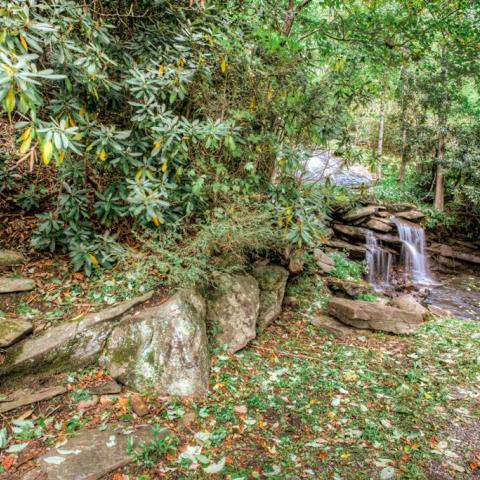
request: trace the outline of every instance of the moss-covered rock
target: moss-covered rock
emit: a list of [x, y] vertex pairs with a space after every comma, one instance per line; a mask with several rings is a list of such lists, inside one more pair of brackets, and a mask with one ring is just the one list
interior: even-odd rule
[[160, 305], [143, 310], [136, 315], [131, 315], [125, 318], [113, 330], [100, 360], [101, 365], [107, 368], [112, 376], [122, 383], [137, 390], [152, 388], [161, 394], [184, 396], [204, 396], [208, 389], [208, 380], [209, 364], [205, 320], [205, 302], [202, 296], [194, 290], [181, 290], [168, 301]]

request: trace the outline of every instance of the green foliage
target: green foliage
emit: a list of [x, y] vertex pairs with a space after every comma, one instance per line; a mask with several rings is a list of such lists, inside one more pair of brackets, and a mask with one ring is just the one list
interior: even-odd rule
[[335, 265], [334, 271], [331, 273], [334, 277], [345, 280], [357, 281], [361, 281], [365, 269], [363, 264], [353, 261], [348, 259], [346, 255], [342, 253], [336, 253], [332, 255]]
[[[278, 223], [293, 244], [314, 244], [322, 218], [322, 206], [307, 192], [302, 191], [293, 175], [299, 168], [299, 156], [291, 145], [318, 136], [329, 108], [338, 108], [338, 102], [325, 106], [325, 118], [319, 120], [313, 108], [305, 109], [305, 103], [327, 98], [328, 85], [313, 81], [314, 66], [305, 66], [305, 52], [279, 34], [276, 22], [284, 17], [280, 8], [267, 24], [261, 19], [272, 10], [261, 1], [256, 11], [243, 4], [241, 14], [237, 14], [234, 0], [227, 9], [223, 2], [212, 2], [207, 10], [189, 8], [188, 2], [126, 2], [104, 1], [99, 11], [71, 0], [53, 0], [39, 4], [2, 0], [0, 51], [0, 97], [5, 115], [17, 124], [17, 156], [50, 177], [49, 195], [39, 197], [38, 190], [26, 180], [12, 185], [18, 206], [28, 211], [39, 210], [37, 229], [32, 238], [34, 248], [51, 250], [64, 249], [70, 254], [75, 271], [82, 268], [90, 275], [94, 267], [111, 265], [116, 253], [111, 242], [105, 242], [105, 234], [114, 230], [123, 240], [133, 227], [136, 231], [155, 230], [167, 232], [206, 214], [239, 195], [268, 194], [264, 199], [278, 207]], [[270, 183], [278, 158], [282, 173], [280, 182]], [[15, 169], [0, 169], [1, 176], [13, 177]], [[295, 113], [285, 124], [283, 117]], [[326, 136], [341, 135], [339, 130]]]
[[172, 437], [168, 430], [157, 425], [152, 427], [153, 439], [147, 442], [141, 442], [135, 449], [133, 436], [128, 438], [127, 453], [132, 456], [133, 460], [144, 467], [149, 468], [154, 467], [166, 454], [175, 454], [177, 449], [178, 441], [177, 437]]
[[369, 293], [365, 293], [367, 294], [362, 294], [356, 297], [357, 300], [360, 300], [370, 302], [374, 302], [378, 299], [378, 295]]
[[136, 275], [141, 278], [148, 277], [150, 272], [155, 272], [157, 282], [171, 286], [184, 286], [209, 283], [213, 272], [219, 271], [230, 272], [245, 268], [250, 261], [266, 255], [280, 255], [286, 245], [285, 238], [276, 226], [276, 209], [267, 202], [256, 202], [246, 198], [239, 198], [236, 202], [217, 208], [210, 212], [203, 222], [186, 228], [180, 225], [166, 233], [161, 232], [138, 238], [144, 246], [140, 253], [126, 252], [128, 261], [133, 260], [136, 265]]

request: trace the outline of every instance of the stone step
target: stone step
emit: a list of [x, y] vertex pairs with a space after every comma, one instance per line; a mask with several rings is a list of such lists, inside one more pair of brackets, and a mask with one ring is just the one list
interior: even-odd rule
[[10, 293], [25, 292], [33, 290], [35, 287], [35, 282], [29, 279], [19, 278], [0, 277], [0, 294], [5, 293]]
[[[140, 443], [147, 443], [154, 438], [151, 426], [143, 426], [136, 428], [125, 428], [120, 426], [110, 427], [103, 431], [97, 429], [80, 431], [78, 434], [59, 445], [49, 448], [36, 462], [35, 468], [23, 476], [23, 480], [35, 480], [39, 478], [46, 480], [98, 480], [113, 471], [130, 464], [133, 460], [132, 454], [128, 452], [129, 438], [133, 439], [133, 449], [137, 449]], [[165, 436], [169, 434], [165, 429], [157, 438]]]

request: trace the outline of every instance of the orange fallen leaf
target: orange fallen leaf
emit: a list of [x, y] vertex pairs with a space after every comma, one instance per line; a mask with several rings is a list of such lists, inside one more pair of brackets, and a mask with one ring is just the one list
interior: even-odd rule
[[121, 410], [123, 414], [126, 414], [128, 410], [129, 400], [129, 398], [127, 397], [120, 397], [118, 400], [119, 405]]
[[7, 471], [8, 470], [15, 464], [17, 460], [17, 456], [15, 455], [8, 455], [2, 460], [2, 464], [3, 468]]
[[124, 480], [125, 478], [125, 476], [121, 473], [117, 473], [114, 475], [112, 480]]

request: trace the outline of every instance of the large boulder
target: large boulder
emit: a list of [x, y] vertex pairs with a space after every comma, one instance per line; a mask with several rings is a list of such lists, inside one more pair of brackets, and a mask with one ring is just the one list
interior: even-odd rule
[[216, 335], [216, 341], [221, 345], [226, 346], [229, 352], [233, 353], [245, 347], [256, 335], [256, 325], [260, 308], [260, 291], [256, 280], [253, 276], [241, 274], [234, 275], [222, 274], [217, 277], [215, 290], [208, 300], [207, 307], [207, 319], [214, 329], [218, 328], [221, 332]]
[[413, 334], [424, 320], [424, 318], [422, 314], [376, 303], [340, 298], [334, 298], [329, 301], [328, 307], [329, 313], [342, 322], [353, 327], [363, 329], [378, 330], [398, 334]]
[[163, 304], [146, 309], [134, 315], [127, 316], [113, 329], [99, 363], [108, 369], [111, 375], [120, 382], [136, 390], [152, 388], [161, 395], [202, 396], [206, 394], [208, 389], [209, 362], [205, 320], [206, 308], [204, 299], [196, 290], [181, 290]]
[[329, 274], [333, 272], [335, 268], [335, 263], [333, 259], [328, 255], [319, 249], [314, 249], [313, 254], [316, 261], [318, 267], [322, 273]]
[[423, 317], [424, 321], [428, 320], [430, 316], [428, 309], [421, 304], [410, 294], [403, 294], [389, 301], [387, 305], [398, 308], [402, 310], [417, 313]]
[[372, 285], [362, 280], [357, 282], [332, 277], [327, 279], [327, 285], [330, 290], [336, 294], [353, 298], [363, 295], [374, 293], [374, 289]]
[[285, 268], [276, 265], [257, 266], [252, 273], [258, 283], [260, 290], [260, 305], [257, 323], [257, 331], [261, 332], [279, 316], [282, 310], [282, 305], [289, 273]]
[[22, 264], [26, 261], [24, 257], [21, 253], [11, 250], [0, 250], [0, 267], [8, 267], [17, 266]]
[[12, 373], [47, 370], [64, 371], [74, 367], [82, 367], [90, 365], [97, 360], [116, 321], [127, 311], [140, 303], [147, 301], [152, 296], [151, 292], [141, 297], [138, 297], [102, 311], [87, 315], [80, 321], [65, 322], [55, 327], [50, 328], [38, 335], [32, 336], [8, 349], [5, 362], [0, 367], [0, 376]]

